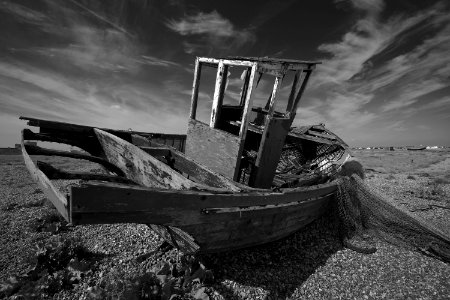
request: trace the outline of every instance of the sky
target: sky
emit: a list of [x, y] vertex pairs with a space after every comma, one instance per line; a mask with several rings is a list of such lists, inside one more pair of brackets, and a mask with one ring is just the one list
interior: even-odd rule
[[[19, 142], [20, 130], [26, 125], [18, 116], [25, 116], [101, 127], [151, 132], [186, 133], [195, 57], [262, 56], [317, 61], [321, 62], [311, 76], [307, 89], [299, 105], [294, 125], [323, 123], [352, 146], [450, 145], [450, 5], [449, 1], [397, 0], [326, 0], [305, 1], [283, 0], [220, 1], [202, 0], [183, 1], [121, 0], [1, 0], [0, 6], [0, 147], [9, 147]], [[211, 69], [202, 73], [199, 101], [199, 116], [207, 119], [211, 109], [215, 71]], [[254, 93], [255, 103], [264, 102], [273, 81], [270, 77], [262, 79]], [[239, 94], [239, 71], [231, 71], [227, 93], [232, 103]], [[285, 79], [278, 98], [287, 97], [289, 80]]]

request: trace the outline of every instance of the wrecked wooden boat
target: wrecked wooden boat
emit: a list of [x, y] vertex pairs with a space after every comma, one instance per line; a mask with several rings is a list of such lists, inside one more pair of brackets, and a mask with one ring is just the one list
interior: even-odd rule
[[[331, 178], [336, 163], [349, 147], [322, 124], [292, 128], [298, 105], [316, 62], [262, 58], [235, 58], [219, 59], [198, 57], [196, 61], [187, 134], [180, 135], [107, 129], [24, 117], [29, 126], [39, 127], [38, 134], [26, 128], [22, 133], [22, 152], [27, 167], [34, 179], [62, 216], [73, 225], [109, 223], [138, 223], [147, 224], [168, 242], [186, 252], [215, 252], [252, 246], [278, 240], [300, 229], [317, 218], [326, 210], [337, 191], [337, 184]], [[201, 72], [203, 68], [217, 68], [213, 102], [209, 125], [196, 119]], [[51, 155], [87, 160], [101, 165], [105, 170], [103, 174], [93, 173], [68, 172], [39, 161], [34, 162], [29, 155]], [[224, 104], [223, 99], [230, 70], [237, 67], [243, 69], [240, 100], [232, 106]], [[265, 107], [256, 107], [252, 93], [262, 76], [269, 76], [274, 82]], [[293, 76], [285, 110], [281, 112], [275, 110], [281, 83], [287, 73]], [[27, 141], [55, 142], [77, 147], [84, 152], [74, 152], [50, 149], [28, 144]], [[59, 179], [80, 179], [79, 183], [70, 186], [67, 192], [59, 190], [52, 181]]]

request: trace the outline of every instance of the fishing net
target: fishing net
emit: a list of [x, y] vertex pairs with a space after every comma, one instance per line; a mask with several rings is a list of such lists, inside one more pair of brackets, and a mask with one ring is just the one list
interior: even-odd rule
[[354, 166], [350, 168], [343, 168], [337, 177], [338, 187], [337, 208], [343, 241], [345, 246], [353, 250], [363, 253], [371, 253], [375, 252], [373, 237], [381, 238], [392, 244], [421, 252], [427, 255], [432, 256], [450, 264], [450, 236], [441, 231], [428, 222], [398, 207], [382, 195], [366, 184], [363, 180], [364, 175], [361, 168], [355, 168], [356, 161], [350, 161]]

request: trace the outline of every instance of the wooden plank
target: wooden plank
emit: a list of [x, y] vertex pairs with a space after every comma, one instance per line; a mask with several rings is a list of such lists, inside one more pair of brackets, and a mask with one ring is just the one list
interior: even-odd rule
[[280, 118], [275, 118], [267, 120], [269, 123], [265, 126], [265, 130], [263, 134], [254, 168], [250, 177], [249, 185], [253, 187], [264, 188], [270, 188], [272, 183], [285, 141], [291, 125], [290, 119]]
[[166, 160], [162, 156], [167, 156], [170, 152], [170, 156], [173, 160], [173, 168], [188, 175], [190, 179], [193, 179], [197, 182], [213, 187], [229, 189], [231, 191], [266, 191], [268, 190], [254, 189], [233, 181], [211, 170], [205, 166], [193, 160], [181, 152], [173, 149], [165, 148], [161, 145], [154, 147], [139, 147], [143, 150], [153, 156], [160, 156], [159, 160], [164, 162]]
[[138, 147], [143, 150], [150, 155], [154, 157], [168, 156], [171, 153], [172, 149], [160, 147], [146, 147], [140, 146], [142, 147]]
[[147, 225], [162, 238], [166, 240], [170, 244], [175, 247], [179, 249], [184, 253], [188, 253], [190, 254], [198, 252], [200, 246], [195, 242], [194, 238], [187, 233], [178, 228], [170, 226], [165, 226], [149, 224]]
[[220, 61], [216, 76], [215, 89], [213, 99], [211, 115], [210, 123], [210, 127], [216, 128], [220, 117], [222, 102], [223, 104], [224, 91], [227, 77], [228, 67], [224, 65], [222, 61]]
[[290, 113], [290, 117], [292, 121], [295, 119], [296, 111], [300, 100], [303, 94], [309, 79], [312, 72], [311, 70], [305, 70], [305, 77], [304, 77], [300, 88], [295, 98], [294, 103], [292, 106], [292, 110], [288, 113]]
[[252, 67], [248, 85], [246, 95], [245, 103], [243, 113], [243, 117], [241, 123], [241, 127], [239, 133], [239, 137], [241, 141], [245, 141], [249, 120], [249, 115], [250, 111], [252, 108], [252, 100], [253, 100], [251, 96], [252, 95], [253, 87], [256, 71], [256, 66]]
[[26, 140], [30, 140], [50, 142], [65, 144], [78, 147], [91, 154], [96, 156], [102, 153], [102, 149], [96, 140], [89, 136], [82, 135], [76, 134], [68, 134], [64, 132], [58, 133], [35, 133], [28, 129], [23, 129], [23, 138]]
[[102, 146], [108, 161], [117, 166], [125, 173], [128, 178], [144, 186], [153, 187], [179, 189], [188, 189], [196, 186], [193, 182], [187, 179], [166, 165], [137, 147], [111, 134], [99, 129], [94, 129], [96, 135]]
[[161, 190], [115, 184], [89, 183], [71, 187], [71, 200], [73, 219], [75, 223], [101, 223], [108, 222], [117, 223], [124, 222], [147, 223], [172, 226], [180, 226], [206, 222], [207, 220], [214, 221], [200, 211], [212, 207], [218, 208], [270, 205], [288, 203], [298, 201], [305, 201], [312, 198], [322, 197], [335, 192], [337, 187], [335, 183], [293, 189], [286, 193], [259, 193], [255, 192], [247, 193], [216, 194], [204, 192]]
[[319, 137], [325, 138], [327, 139], [336, 140], [336, 137], [332, 135], [320, 133], [316, 131], [310, 130], [308, 130], [307, 133], [311, 135], [313, 135]]
[[190, 118], [195, 120], [196, 116], [198, 98], [198, 95], [200, 83], [201, 71], [201, 64], [198, 57], [197, 57], [195, 62], [194, 79], [192, 89], [191, 101], [190, 114]]
[[71, 180], [75, 179], [88, 180], [95, 180], [111, 182], [119, 183], [132, 184], [137, 184], [129, 179], [123, 177], [92, 173], [82, 172], [70, 172], [64, 171], [54, 167], [47, 163], [41, 161], [37, 161], [37, 167], [46, 175], [48, 179], [54, 179]]
[[287, 142], [301, 142], [302, 139], [312, 141], [319, 143], [333, 145], [341, 145], [338, 142], [327, 139], [311, 136], [312, 135], [293, 133], [291, 131], [287, 137]]
[[189, 178], [193, 178], [197, 181], [206, 185], [219, 188], [225, 188], [231, 191], [242, 191], [242, 188], [238, 187], [235, 182], [219, 174], [196, 162], [182, 153], [177, 151], [171, 151], [172, 158], [174, 159], [174, 165], [175, 169], [179, 170], [189, 175]]
[[57, 189], [45, 175], [45, 174], [36, 167], [33, 161], [32, 161], [25, 148], [23, 135], [25, 134], [23, 129], [22, 134], [21, 148], [25, 164], [32, 178], [38, 185], [47, 198], [49, 200], [50, 200], [58, 211], [64, 218], [67, 222], [71, 222], [69, 208], [66, 197]]
[[[326, 211], [332, 198], [328, 196], [316, 200], [307, 206], [295, 206], [288, 209], [276, 210], [269, 214], [253, 215], [249, 218], [245, 217], [246, 213], [243, 213], [238, 216], [231, 217], [226, 221], [215, 222], [203, 225], [195, 224], [181, 227], [186, 231], [196, 238], [197, 243], [201, 246], [201, 252], [213, 252], [231, 250], [263, 244], [280, 239], [299, 230], [319, 217]], [[212, 216], [217, 217], [217, 215]]]
[[255, 63], [248, 61], [241, 60], [221, 59], [208, 58], [204, 57], [199, 57], [199, 61], [202, 63], [213, 65], [219, 65], [221, 61], [222, 61], [224, 65], [233, 66], [244, 66], [251, 67], [256, 64]]
[[252, 94], [255, 77], [257, 67], [255, 64], [251, 69], [251, 71], [246, 88], [245, 94], [246, 94], [244, 109], [243, 110], [241, 123], [239, 133], [239, 147], [237, 155], [237, 159], [235, 169], [233, 174], [231, 178], [236, 181], [238, 180], [240, 170], [240, 166], [242, 154], [244, 150], [250, 118], [250, 112], [252, 108], [253, 103]]
[[[46, 120], [26, 117], [21, 116], [20, 119], [28, 121], [26, 125], [32, 126], [41, 127], [42, 133], [50, 133], [48, 130], [55, 130], [51, 133], [58, 132], [88, 134], [94, 136], [93, 129], [98, 127], [74, 124], [70, 123], [53, 121]], [[117, 130], [106, 128], [98, 128], [107, 132], [115, 135], [131, 143], [131, 135], [135, 134], [140, 135], [147, 138], [176, 138], [182, 140], [186, 138], [186, 134], [170, 134], [160, 133], [142, 132], [126, 130]]]
[[249, 185], [253, 187], [264, 188], [270, 188], [275, 174], [276, 167], [278, 163], [285, 140], [285, 138], [290, 128], [290, 124], [289, 119], [285, 119], [273, 118], [276, 94], [278, 87], [281, 84], [282, 78], [276, 76], [269, 102], [268, 112], [265, 118], [265, 123], [255, 165], [250, 176]]
[[188, 125], [188, 131], [186, 143], [186, 155], [194, 161], [199, 163], [211, 170], [233, 180], [233, 178], [238, 161], [240, 138], [224, 131], [212, 128], [201, 122], [196, 120], [190, 119]]
[[289, 115], [291, 111], [292, 111], [294, 103], [294, 101], [298, 87], [298, 86], [300, 79], [303, 70], [298, 70], [295, 74], [291, 89], [290, 96], [289, 94], [288, 102], [287, 106], [286, 111]]
[[248, 89], [250, 81], [250, 77], [252, 69], [253, 68], [247, 68], [245, 71], [244, 83], [242, 89], [241, 97], [239, 106], [244, 107], [247, 97]]
[[85, 154], [51, 149], [42, 148], [38, 146], [34, 145], [25, 145], [26, 150], [29, 155], [34, 155], [57, 156], [66, 157], [86, 160], [97, 163], [101, 165], [111, 172], [115, 173], [120, 176], [122, 176], [125, 174], [121, 170], [114, 165], [110, 163], [102, 158]]

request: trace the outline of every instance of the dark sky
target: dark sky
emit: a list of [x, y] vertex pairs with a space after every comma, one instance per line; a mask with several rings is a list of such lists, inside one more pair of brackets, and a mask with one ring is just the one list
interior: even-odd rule
[[[10, 146], [19, 141], [19, 131], [26, 124], [18, 119], [20, 115], [96, 126], [154, 132], [185, 133], [188, 114], [195, 56], [219, 57], [228, 56], [265, 56], [306, 60], [318, 60], [322, 62], [313, 74], [298, 111], [296, 124], [324, 123], [353, 146], [396, 145], [450, 145], [450, 10], [448, 1], [365, 0], [307, 1], [231, 1], [67, 0], [0, 1], [0, 147]], [[214, 74], [205, 72], [200, 93], [200, 114], [206, 118], [211, 108]], [[254, 96], [266, 100], [271, 81], [264, 77]], [[240, 73], [235, 71], [227, 91], [231, 98], [239, 92], [237, 86]], [[289, 93], [286, 87], [279, 92], [281, 98]]]

